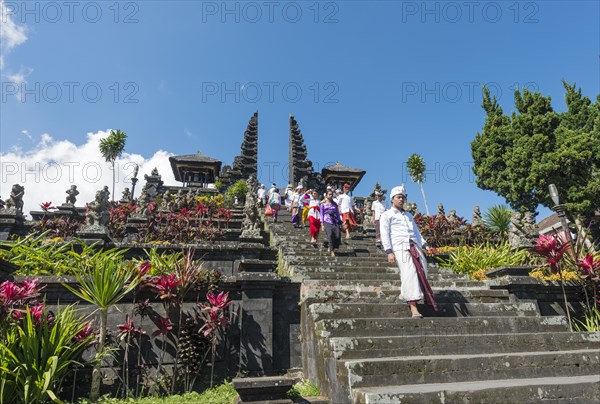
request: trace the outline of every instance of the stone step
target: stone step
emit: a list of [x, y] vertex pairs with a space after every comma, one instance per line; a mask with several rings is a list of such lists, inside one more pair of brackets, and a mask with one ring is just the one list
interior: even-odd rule
[[291, 264], [287, 266], [295, 273], [297, 272], [302, 274], [317, 273], [359, 273], [363, 274], [378, 273], [394, 274], [398, 278], [398, 270], [390, 267], [385, 267], [365, 268], [361, 266], [334, 266], [325, 264], [318, 266], [317, 265], [309, 266], [295, 264]]
[[453, 335], [441, 336], [437, 335], [425, 336], [420, 335], [400, 337], [346, 337], [330, 338], [326, 340], [327, 348], [327, 353], [336, 359], [344, 359], [379, 358], [399, 356], [434, 355], [450, 355], [485, 354], [490, 353], [490, 346], [494, 347], [494, 353], [579, 350], [586, 349], [600, 349], [600, 333], [575, 333], [567, 332], [510, 334], [485, 334]]
[[[410, 312], [406, 304], [398, 303], [362, 303], [345, 303], [341, 304], [331, 303], [314, 303], [308, 308], [313, 321], [325, 319], [370, 318], [410, 318]], [[492, 317], [505, 316], [535, 316], [539, 315], [536, 303], [439, 303], [439, 312], [434, 312], [432, 308], [423, 304], [418, 304], [419, 311], [427, 317], [461, 317], [488, 316]]]
[[[378, 272], [349, 272], [345, 271], [341, 272], [331, 271], [323, 272], [319, 272], [304, 270], [303, 267], [294, 267], [294, 273], [307, 279], [324, 280], [353, 280], [370, 279], [374, 280], [378, 279], [395, 280], [401, 279], [397, 271], [389, 271], [384, 273]], [[428, 273], [428, 280], [432, 286], [444, 287], [467, 286], [485, 285], [480, 281], [471, 281], [466, 275], [448, 274], [434, 274]]]
[[428, 403], [433, 404], [458, 403], [539, 403], [600, 403], [599, 390], [600, 376], [596, 375], [527, 378], [518, 379], [477, 381], [433, 384], [413, 384], [393, 386], [383, 386], [354, 389], [354, 404], [387, 404], [391, 403], [416, 404]]
[[527, 378], [596, 375], [600, 366], [600, 349], [581, 349], [577, 350], [544, 352], [524, 352], [448, 355], [390, 357], [340, 361], [340, 369], [348, 375], [342, 380], [349, 380], [351, 388], [379, 386], [385, 377], [386, 384], [394, 385], [407, 384], [452, 383], [473, 381]]
[[322, 337], [359, 337], [429, 335], [459, 335], [482, 334], [515, 333], [550, 332], [559, 332], [566, 331], [568, 327], [564, 316], [531, 317], [503, 316], [495, 317], [466, 317], [384, 318], [332, 319], [326, 319], [315, 322], [316, 329]]
[[[345, 302], [361, 300], [367, 302], [372, 299], [375, 304], [379, 298], [381, 303], [388, 302], [397, 302], [399, 295], [399, 288], [395, 287], [379, 287], [375, 286], [367, 287], [358, 287], [346, 289], [333, 285], [329, 287], [318, 288], [316, 287], [302, 291], [302, 298], [312, 303], [323, 302]], [[436, 288], [432, 288], [437, 303], [492, 303], [509, 302], [510, 296], [507, 290], [475, 289], [458, 288], [453, 290], [436, 290]]]
[[309, 279], [326, 281], [333, 280], [374, 280], [372, 281], [381, 280], [399, 280], [399, 275], [396, 273], [379, 273], [375, 272], [371, 273], [355, 272], [350, 273], [348, 272], [333, 272], [335, 271], [321, 272], [305, 271], [296, 267], [294, 270], [295, 275], [306, 280]]

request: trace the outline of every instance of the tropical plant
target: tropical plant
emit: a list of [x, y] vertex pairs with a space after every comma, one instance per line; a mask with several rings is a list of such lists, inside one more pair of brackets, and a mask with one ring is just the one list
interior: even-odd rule
[[127, 251], [114, 249], [104, 252], [99, 259], [87, 261], [81, 272], [76, 275], [79, 283], [78, 287], [74, 288], [66, 284], [62, 284], [78, 297], [96, 306], [100, 316], [100, 333], [95, 365], [92, 375], [92, 382], [90, 396], [93, 400], [99, 398], [101, 379], [100, 368], [105, 355], [107, 317], [108, 309], [124, 298], [127, 294], [135, 289], [141, 280], [139, 269], [133, 265], [123, 263], [123, 254]]
[[84, 261], [92, 259], [97, 253], [95, 248], [95, 244], [88, 245], [80, 240], [75, 239], [62, 243], [47, 242], [47, 237], [52, 231], [48, 230], [40, 234], [31, 234], [24, 238], [16, 241], [0, 241], [0, 258], [10, 262], [19, 268], [14, 275], [32, 276], [30, 275], [74, 275], [77, 271]]
[[494, 205], [487, 210], [483, 215], [483, 221], [486, 226], [502, 235], [506, 235], [508, 231], [511, 220], [512, 211], [507, 206], [503, 205]]
[[408, 169], [409, 175], [413, 182], [417, 182], [419, 184], [423, 197], [427, 215], [428, 216], [430, 215], [427, 202], [424, 191], [423, 184], [426, 178], [425, 175], [426, 166], [424, 160], [420, 155], [416, 154], [412, 154], [407, 160], [406, 164]]
[[45, 308], [36, 312], [27, 307], [22, 318], [12, 326], [6, 329], [0, 342], [0, 403], [38, 403], [50, 400], [60, 402], [57, 396], [62, 382], [74, 365], [79, 365], [82, 352], [88, 347], [93, 336], [89, 330], [89, 323], [81, 319], [73, 306], [67, 306], [57, 312], [55, 316], [49, 314]]
[[231, 302], [228, 298], [229, 292], [222, 292], [217, 295], [209, 291], [206, 296], [209, 304], [198, 303], [198, 305], [201, 309], [200, 313], [204, 323], [199, 331], [204, 337], [209, 339], [211, 344], [211, 365], [210, 386], [213, 387], [214, 375], [214, 371], [216, 359], [216, 348], [219, 337], [219, 331], [229, 326], [229, 319], [226, 317], [227, 309]]
[[559, 276], [559, 282], [562, 290], [564, 302], [564, 308], [568, 319], [570, 330], [573, 331], [573, 327], [567, 300], [567, 297], [564, 285], [565, 281], [561, 262], [565, 253], [570, 246], [570, 243], [566, 241], [557, 234], [547, 236], [545, 235], [540, 235], [536, 241], [533, 251], [544, 258], [549, 266], [552, 273], [557, 273]]
[[581, 332], [596, 332], [600, 331], [600, 308], [596, 307], [589, 307], [584, 314], [583, 320], [574, 319], [573, 327], [576, 331]]
[[112, 130], [111, 131], [109, 136], [100, 140], [99, 147], [100, 152], [106, 161], [111, 163], [113, 172], [112, 189], [112, 199], [114, 202], [115, 186], [115, 162], [123, 153], [127, 136], [126, 133], [117, 129], [116, 131]]
[[451, 252], [449, 258], [445, 259], [438, 259], [440, 265], [451, 268], [455, 273], [467, 274], [472, 277], [478, 271], [484, 272], [494, 268], [505, 266], [523, 265], [528, 258], [528, 254], [526, 250], [513, 250], [508, 242], [505, 242], [496, 246], [490, 244], [486, 244], [474, 246], [459, 246], [455, 251]]

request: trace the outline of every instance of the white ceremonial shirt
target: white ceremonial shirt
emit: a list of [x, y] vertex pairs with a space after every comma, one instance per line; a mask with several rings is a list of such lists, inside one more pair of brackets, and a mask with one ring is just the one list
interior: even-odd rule
[[393, 207], [381, 214], [380, 221], [381, 240], [384, 251], [388, 252], [393, 251], [405, 251], [410, 249], [410, 245], [409, 241], [412, 240], [421, 248], [424, 242], [411, 213], [404, 211], [400, 211]]
[[380, 220], [380, 216], [386, 211], [386, 207], [385, 206], [381, 201], [377, 200], [375, 200], [372, 204], [372, 210], [374, 213], [374, 220]]
[[337, 199], [337, 204], [339, 205], [340, 213], [342, 214], [347, 213], [351, 211], [353, 206], [354, 206], [354, 203], [352, 199], [349, 195], [345, 194], [340, 194]]

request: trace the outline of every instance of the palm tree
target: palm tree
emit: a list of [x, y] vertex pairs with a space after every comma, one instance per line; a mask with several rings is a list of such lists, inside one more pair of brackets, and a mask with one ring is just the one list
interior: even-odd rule
[[496, 231], [503, 236], [507, 234], [511, 220], [512, 212], [507, 206], [503, 205], [496, 205], [491, 207], [484, 213], [483, 218], [483, 222], [490, 228]]
[[115, 186], [115, 163], [116, 159], [120, 157], [124, 151], [125, 143], [127, 137], [126, 133], [121, 131], [117, 129], [117, 131], [111, 130], [110, 134], [107, 138], [101, 139], [99, 145], [99, 149], [102, 155], [105, 159], [105, 161], [112, 163], [113, 175], [112, 198], [114, 202]]
[[411, 178], [413, 182], [417, 182], [420, 186], [425, 205], [427, 216], [431, 216], [430, 215], [425, 195], [423, 185], [422, 185], [425, 180], [425, 173], [426, 167], [423, 158], [417, 154], [413, 154], [408, 158], [407, 163], [407, 167]]
[[91, 400], [96, 400], [100, 394], [101, 380], [100, 368], [103, 360], [106, 355], [105, 351], [107, 320], [107, 314], [110, 307], [116, 304], [137, 287], [141, 280], [140, 275], [136, 267], [122, 263], [124, 251], [109, 250], [96, 259], [92, 260], [84, 270], [76, 275], [80, 286], [76, 289], [66, 284], [62, 285], [78, 297], [96, 306], [100, 316], [100, 332], [95, 364], [93, 369], [90, 396]]

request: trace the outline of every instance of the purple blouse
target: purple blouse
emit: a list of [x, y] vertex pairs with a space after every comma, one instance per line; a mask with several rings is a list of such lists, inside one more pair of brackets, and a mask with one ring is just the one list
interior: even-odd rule
[[322, 221], [329, 223], [333, 225], [340, 224], [341, 220], [340, 213], [337, 204], [333, 202], [323, 202], [320, 207]]

